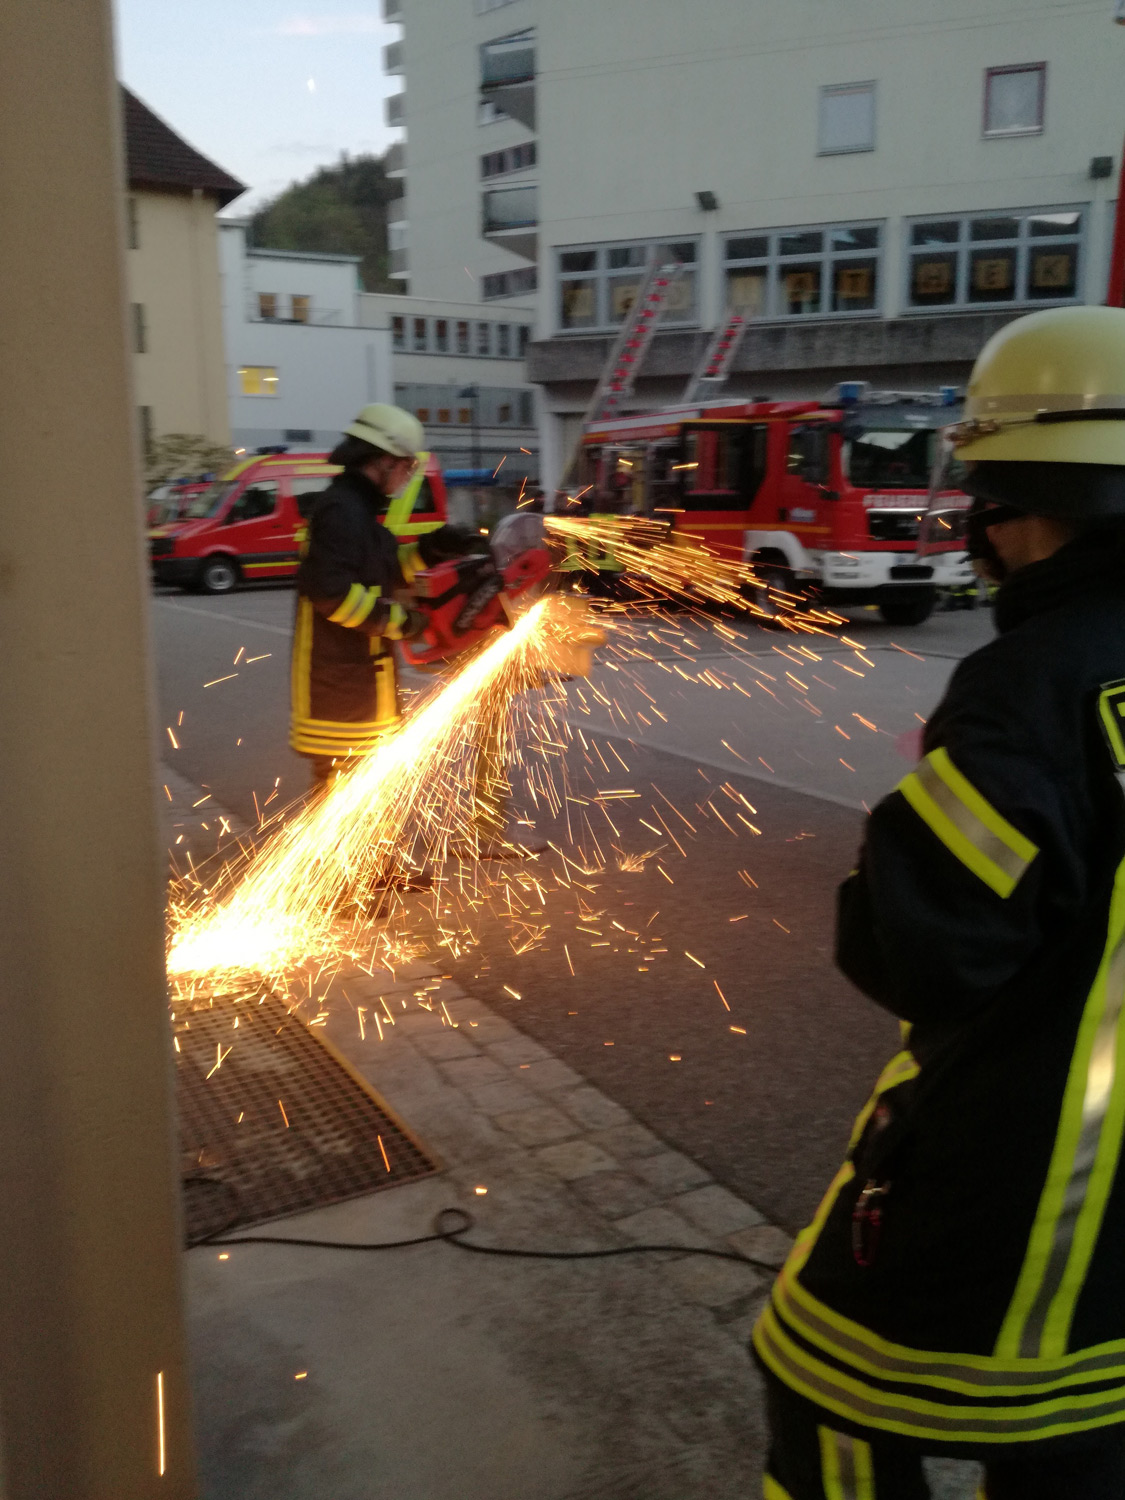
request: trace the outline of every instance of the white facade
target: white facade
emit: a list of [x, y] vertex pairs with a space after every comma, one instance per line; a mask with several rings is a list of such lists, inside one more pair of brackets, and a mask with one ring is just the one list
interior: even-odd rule
[[[1125, 28], [1114, 25], [1111, 0], [845, 0], [698, 0], [688, 9], [670, 0], [570, 0], [564, 8], [537, 0], [392, 0], [402, 19], [410, 285], [414, 291], [438, 298], [464, 287], [467, 267], [484, 303], [487, 275], [538, 265], [538, 339], [531, 349], [528, 374], [543, 388], [545, 479], [568, 444], [648, 256], [669, 245], [686, 264], [677, 295], [648, 356], [634, 405], [639, 409], [678, 398], [713, 328], [731, 303], [755, 316], [731, 377], [731, 394], [808, 397], [847, 377], [902, 388], [962, 384], [983, 339], [1010, 317], [1036, 307], [1104, 299], [1120, 160]], [[490, 193], [532, 187], [536, 192], [490, 207]], [[538, 227], [489, 228], [534, 210]], [[511, 117], [485, 125], [502, 103]], [[533, 143], [535, 166], [518, 166]]]
[[223, 318], [232, 440], [238, 450], [285, 444], [318, 448], [333, 446], [358, 409], [369, 402], [394, 400], [389, 320], [360, 322], [357, 257], [269, 251], [247, 248], [245, 223], [222, 219], [219, 238], [223, 296]]

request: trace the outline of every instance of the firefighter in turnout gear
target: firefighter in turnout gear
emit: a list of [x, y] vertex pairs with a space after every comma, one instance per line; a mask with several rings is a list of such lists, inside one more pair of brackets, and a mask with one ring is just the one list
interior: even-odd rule
[[320, 496], [311, 517], [297, 580], [297, 605], [292, 655], [290, 745], [313, 762], [314, 787], [322, 789], [355, 759], [368, 753], [400, 723], [394, 642], [418, 634], [427, 617], [400, 598], [419, 569], [464, 550], [457, 528], [443, 527], [403, 546], [381, 521], [391, 500], [411, 479], [425, 438], [416, 417], [394, 406], [377, 404], [363, 408], [329, 458], [344, 469]]
[[998, 583], [995, 639], [961, 663], [923, 735], [924, 759], [870, 814], [857, 869], [839, 890], [838, 966], [866, 995], [901, 1018], [904, 1047], [886, 1066], [856, 1123], [846, 1157], [809, 1227], [800, 1234], [754, 1330], [753, 1346], [766, 1378], [772, 1440], [764, 1493], [771, 1500], [915, 1500], [928, 1495], [921, 1455], [973, 1458], [984, 1464], [987, 1500], [1120, 1500], [1125, 1494], [1125, 839], [1125, 310], [1086, 307], [1040, 312], [1008, 324], [980, 353], [968, 389], [966, 420], [951, 432], [955, 455], [967, 465], [970, 553]]

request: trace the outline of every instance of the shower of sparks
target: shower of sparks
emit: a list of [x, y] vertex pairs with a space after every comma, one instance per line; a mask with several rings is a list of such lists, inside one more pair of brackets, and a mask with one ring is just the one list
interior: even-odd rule
[[566, 667], [566, 653], [583, 630], [584, 612], [569, 599], [552, 595], [532, 606], [512, 627], [498, 636], [406, 721], [403, 728], [338, 780], [327, 795], [298, 812], [259, 850], [225, 866], [212, 886], [188, 891], [174, 917], [168, 967], [174, 977], [205, 973], [211, 978], [276, 974], [337, 946], [339, 917], [387, 898], [430, 864], [476, 854], [483, 837], [481, 817], [498, 796], [510, 745], [512, 706], [519, 694]]

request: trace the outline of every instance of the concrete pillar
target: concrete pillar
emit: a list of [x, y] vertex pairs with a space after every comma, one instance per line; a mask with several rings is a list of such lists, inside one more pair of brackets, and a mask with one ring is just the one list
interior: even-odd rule
[[0, 728], [0, 1463], [6, 1500], [186, 1500], [195, 1493], [180, 1299], [178, 1197], [172, 1134], [170, 1045], [163, 978], [162, 871], [156, 817], [145, 567], [124, 282], [123, 170], [109, 0], [4, 0], [0, 18]]

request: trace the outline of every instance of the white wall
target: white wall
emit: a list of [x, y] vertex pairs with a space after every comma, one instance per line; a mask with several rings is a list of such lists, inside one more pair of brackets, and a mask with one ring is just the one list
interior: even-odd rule
[[[285, 430], [311, 430], [313, 446], [335, 443], [343, 427], [365, 403], [393, 400], [390, 335], [385, 327], [360, 327], [357, 318], [354, 265], [321, 268], [315, 281], [303, 280], [306, 262], [295, 260], [291, 263], [292, 290], [321, 289], [328, 298], [349, 282], [352, 288], [350, 304], [344, 306], [348, 323], [316, 325], [264, 321], [246, 316], [248, 307], [256, 311], [256, 290], [280, 290], [290, 282], [289, 262], [246, 257], [243, 226], [224, 223], [220, 238], [228, 391], [234, 445], [248, 448], [286, 441]], [[244, 396], [238, 371], [244, 366], [275, 367], [278, 377], [277, 396]], [[266, 276], [274, 285], [263, 285], [260, 276]]]

